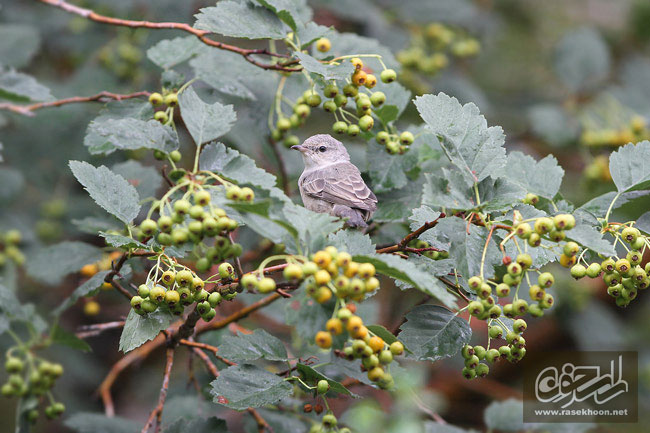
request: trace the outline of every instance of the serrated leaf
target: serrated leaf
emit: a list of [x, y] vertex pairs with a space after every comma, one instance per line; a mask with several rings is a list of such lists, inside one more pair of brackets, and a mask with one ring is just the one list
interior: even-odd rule
[[99, 232], [99, 236], [103, 237], [108, 245], [118, 248], [128, 249], [139, 248], [147, 248], [147, 245], [140, 242], [129, 237], [117, 234], [110, 233], [104, 232]]
[[425, 360], [436, 361], [445, 357], [454, 356], [462, 346], [470, 341], [472, 331], [468, 323], [445, 308], [436, 305], [425, 304], [416, 307], [405, 316], [406, 322], [400, 327], [401, 331], [397, 336], [410, 348], [417, 360]]
[[328, 237], [328, 242], [332, 245], [338, 248], [339, 251], [345, 251], [352, 255], [363, 254], [371, 254], [375, 252], [375, 247], [369, 235], [356, 230], [350, 230], [340, 230], [335, 233], [331, 233]]
[[334, 232], [343, 226], [343, 222], [339, 219], [328, 214], [313, 212], [301, 206], [295, 205], [291, 203], [286, 203], [283, 210], [284, 215], [286, 219], [296, 230], [300, 241], [310, 250], [315, 250], [325, 245], [317, 245], [325, 240], [329, 234]]
[[138, 315], [133, 309], [130, 309], [119, 342], [119, 350], [126, 353], [155, 338], [160, 332], [168, 327], [174, 321], [174, 316], [170, 313], [161, 309], [143, 316]]
[[126, 224], [131, 223], [138, 214], [140, 209], [138, 193], [134, 187], [120, 175], [114, 173], [105, 166], [101, 166], [97, 168], [84, 161], [70, 161], [69, 165], [74, 175], [77, 179], [85, 188], [96, 203], [105, 210], [115, 216]]
[[60, 325], [55, 325], [50, 335], [52, 342], [59, 345], [63, 345], [84, 352], [90, 352], [91, 350], [90, 346], [83, 340], [79, 338], [74, 334], [66, 331], [59, 326]]
[[0, 70], [0, 98], [8, 99], [14, 101], [20, 102], [39, 101], [49, 101], [54, 99], [48, 88], [37, 82], [37, 80], [30, 76], [13, 70]]
[[616, 254], [613, 244], [604, 238], [602, 234], [594, 227], [583, 224], [578, 224], [573, 229], [566, 231], [567, 238], [576, 242], [594, 251], [599, 254], [602, 254], [608, 257], [613, 256]]
[[433, 210], [429, 207], [424, 205], [413, 210], [409, 218], [411, 231], [415, 231], [427, 223], [432, 222], [436, 220], [440, 217], [441, 213]]
[[294, 31], [296, 31], [298, 27], [297, 23], [301, 23], [302, 21], [300, 14], [300, 6], [304, 11], [306, 8], [306, 1], [286, 0], [256, 0], [261, 4], [265, 6], [272, 11], [285, 23]]
[[300, 288], [285, 308], [285, 320], [288, 325], [293, 326], [298, 335], [306, 340], [312, 341], [316, 333], [322, 329], [325, 323], [331, 316], [331, 311], [329, 311], [323, 306], [310, 297], [305, 294], [304, 286], [307, 284], [303, 282]]
[[584, 211], [589, 213], [598, 218], [603, 218], [615, 198], [615, 201], [612, 206], [612, 211], [633, 200], [650, 194], [650, 190], [642, 190], [640, 191], [631, 191], [619, 194], [615, 191], [611, 191], [595, 198], [580, 206], [576, 211]]
[[263, 6], [257, 6], [249, 1], [242, 1], [222, 0], [213, 7], [202, 8], [196, 18], [195, 28], [208, 31], [226, 36], [251, 39], [282, 39], [285, 35], [283, 22], [272, 12]]
[[303, 47], [304, 47], [312, 43], [318, 39], [327, 35], [333, 28], [320, 25], [312, 21], [308, 21], [304, 26], [299, 26], [298, 31], [298, 36], [301, 43]]
[[313, 57], [305, 53], [295, 52], [294, 55], [299, 59], [301, 64], [307, 72], [319, 75], [325, 80], [343, 80], [350, 77], [354, 69], [352, 63], [345, 61], [337, 65], [328, 64], [322, 63]]
[[149, 59], [158, 66], [164, 69], [169, 69], [190, 59], [200, 52], [202, 45], [200, 41], [194, 36], [188, 36], [186, 37], [178, 37], [171, 39], [162, 40], [147, 50], [146, 54]]
[[156, 168], [149, 166], [143, 166], [140, 162], [133, 160], [129, 160], [124, 162], [116, 164], [111, 167], [111, 170], [125, 178], [129, 183], [135, 187], [138, 193], [139, 197], [143, 198], [154, 197], [157, 191], [160, 187], [163, 179], [159, 172]]
[[52, 314], [57, 315], [61, 314], [65, 310], [76, 303], [77, 300], [81, 298], [89, 295], [98, 290], [102, 285], [106, 276], [111, 271], [100, 271], [87, 280], [82, 284], [76, 288], [74, 292], [61, 303], [57, 308], [53, 310]]
[[207, 104], [200, 99], [192, 87], [188, 87], [181, 94], [179, 98], [179, 102], [181, 109], [181, 115], [186, 126], [191, 135], [194, 140], [195, 144], [200, 145], [206, 142], [214, 140], [227, 133], [231, 128], [236, 119], [236, 115], [232, 105], [224, 105], [218, 102], [211, 104]]
[[321, 380], [326, 380], [330, 386], [330, 390], [327, 391], [354, 397], [358, 397], [357, 395], [352, 393], [344, 386], [340, 383], [324, 375], [313, 368], [299, 362], [296, 366], [296, 370], [306, 383], [314, 386]]
[[19, 24], [4, 24], [0, 25], [0, 54], [1, 64], [14, 67], [22, 67], [27, 65], [39, 48], [40, 42], [40, 36], [36, 28], [29, 26], [24, 23]]
[[488, 127], [486, 119], [481, 115], [478, 108], [472, 103], [461, 105], [458, 100], [443, 93], [436, 95], [427, 95], [416, 97], [414, 102], [422, 118], [427, 124], [428, 129], [440, 138], [442, 146], [451, 162], [459, 168], [468, 186], [481, 181], [489, 176], [498, 177], [501, 173], [506, 163], [506, 155], [504, 145], [505, 137], [501, 127]]
[[645, 189], [650, 187], [650, 164], [646, 164], [650, 155], [650, 141], [645, 140], [635, 144], [630, 143], [620, 148], [615, 152], [610, 155], [609, 168], [613, 181], [616, 186], [618, 191], [622, 193], [628, 191]]
[[119, 230], [123, 227], [118, 221], [108, 216], [104, 218], [89, 216], [79, 219], [73, 219], [72, 222], [80, 232], [95, 235], [100, 231]]
[[70, 429], [78, 433], [132, 433], [141, 430], [141, 425], [133, 421], [119, 417], [108, 417], [102, 413], [78, 412], [67, 418], [64, 423]]
[[379, 146], [374, 144], [368, 146], [366, 152], [366, 157], [368, 169], [368, 173], [372, 182], [372, 188], [375, 193], [382, 193], [405, 187], [409, 181], [406, 173], [413, 169], [418, 164], [418, 156], [416, 152], [410, 151], [402, 155], [391, 155]]
[[592, 89], [608, 77], [610, 66], [610, 55], [607, 45], [599, 33], [591, 28], [584, 27], [572, 31], [564, 36], [556, 48], [554, 62], [555, 72], [569, 90], [576, 92], [582, 90]]
[[278, 376], [254, 365], [246, 364], [241, 364], [222, 370], [219, 377], [211, 383], [211, 393], [215, 402], [235, 410], [243, 410], [249, 407], [259, 407], [274, 403], [291, 395], [293, 391], [292, 385]]
[[375, 254], [371, 255], [353, 255], [354, 260], [361, 263], [372, 263], [375, 267], [378, 273], [388, 276], [407, 283], [408, 287], [416, 288], [435, 297], [446, 305], [452, 308], [456, 306], [456, 301], [454, 296], [447, 292], [440, 282], [433, 276], [425, 270], [419, 268], [410, 261], [388, 254]]
[[286, 349], [282, 341], [262, 329], [258, 329], [250, 334], [246, 334], [240, 333], [235, 336], [224, 336], [219, 348], [219, 354], [224, 357], [232, 360], [236, 362], [263, 359], [271, 361], [287, 361], [287, 355]]
[[394, 105], [390, 104], [391, 105], [384, 105], [378, 108], [373, 110], [373, 114], [375, 114], [384, 123], [388, 123], [398, 118], [400, 111], [398, 107]]
[[40, 248], [29, 254], [26, 263], [26, 268], [28, 275], [43, 283], [54, 285], [59, 284], [64, 276], [70, 273], [80, 270], [84, 265], [96, 262], [100, 260], [102, 256], [101, 249], [86, 243], [75, 241], [65, 241], [58, 244]]
[[526, 191], [552, 200], [558, 192], [560, 188], [564, 174], [564, 170], [557, 164], [557, 160], [551, 154], [538, 161], [532, 157], [521, 152], [516, 151], [508, 154], [505, 175], [512, 182], [523, 187]]
[[164, 433], [185, 433], [189, 432], [196, 433], [229, 433], [229, 431], [225, 420], [214, 417], [210, 417], [205, 419], [201, 418], [187, 419], [180, 419], [169, 425], [169, 427], [165, 428]]
[[14, 292], [2, 284], [0, 284], [0, 317], [8, 318], [10, 319], [13, 317], [18, 318], [22, 317], [21, 310], [22, 312], [22, 307], [19, 301]]
[[176, 133], [169, 125], [163, 125], [154, 119], [146, 120], [128, 117], [124, 118], [97, 118], [89, 124], [83, 144], [88, 147], [90, 152], [94, 154], [108, 154], [118, 149], [125, 150], [134, 150], [144, 148], [161, 150], [168, 153], [177, 149], [179, 145]]

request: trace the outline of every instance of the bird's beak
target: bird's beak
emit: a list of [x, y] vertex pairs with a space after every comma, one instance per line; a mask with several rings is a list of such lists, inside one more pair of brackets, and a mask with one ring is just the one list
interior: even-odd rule
[[303, 152], [306, 148], [302, 145], [295, 145], [290, 147], [292, 148], [290, 149], [301, 151], [299, 152]]

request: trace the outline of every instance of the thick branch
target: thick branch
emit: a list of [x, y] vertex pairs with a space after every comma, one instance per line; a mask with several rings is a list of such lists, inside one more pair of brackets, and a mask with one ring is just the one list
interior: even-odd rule
[[95, 101], [104, 102], [108, 100], [117, 100], [117, 101], [135, 98], [145, 96], [149, 96], [151, 92], [145, 91], [141, 91], [128, 94], [117, 94], [105, 91], [92, 96], [84, 97], [77, 96], [53, 101], [36, 103], [29, 105], [22, 105], [7, 103], [0, 103], [0, 110], [8, 110], [20, 114], [28, 116], [34, 116], [33, 111], [44, 108], [53, 107], [58, 107], [64, 105], [75, 103], [90, 102]]
[[101, 23], [132, 28], [169, 29], [181, 30], [188, 33], [192, 34], [205, 44], [220, 49], [236, 53], [241, 55], [249, 62], [263, 69], [275, 70], [289, 72], [294, 72], [301, 71], [302, 67], [292, 68], [274, 63], [264, 64], [254, 59], [252, 55], [264, 55], [276, 57], [289, 57], [285, 54], [273, 53], [266, 49], [247, 49], [212, 40], [206, 36], [211, 32], [204, 30], [199, 30], [185, 23], [171, 22], [156, 22], [128, 20], [110, 17], [99, 14], [92, 10], [76, 6], [61, 0], [37, 0], [43, 3], [59, 8], [69, 13], [81, 16], [90, 20]]

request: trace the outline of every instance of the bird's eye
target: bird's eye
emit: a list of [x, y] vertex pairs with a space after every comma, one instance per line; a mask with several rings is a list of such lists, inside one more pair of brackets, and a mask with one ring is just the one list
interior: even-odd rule
[[325, 152], [327, 150], [326, 146], [320, 146], [318, 150], [321, 152]]

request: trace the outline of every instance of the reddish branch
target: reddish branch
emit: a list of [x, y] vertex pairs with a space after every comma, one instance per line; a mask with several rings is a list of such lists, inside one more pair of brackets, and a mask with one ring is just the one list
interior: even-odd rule
[[216, 366], [210, 359], [206, 353], [202, 350], [199, 348], [195, 347], [191, 350], [193, 350], [195, 354], [199, 356], [206, 366], [209, 371], [213, 376], [217, 377], [219, 376], [219, 372]]
[[158, 403], [151, 413], [141, 432], [142, 433], [147, 433], [153, 424], [155, 418], [157, 425], [156, 431], [158, 432], [160, 428], [163, 410], [169, 385], [169, 380], [174, 358], [174, 347], [168, 347], [166, 354], [166, 364], [163, 379], [163, 381], [159, 395]]
[[258, 433], [262, 433], [266, 430], [271, 433], [275, 432], [273, 430], [263, 417], [253, 408], [250, 407], [246, 410], [252, 415], [256, 422], [258, 426]]
[[[441, 213], [434, 221], [426, 222], [421, 227], [405, 236], [398, 244], [376, 250], [377, 253], [384, 253], [405, 252], [409, 250], [408, 244], [413, 240], [418, 238], [422, 234], [428, 230], [436, 226], [439, 220], [446, 217], [445, 213]], [[411, 252], [418, 252], [418, 250], [424, 251], [428, 249], [411, 249]], [[432, 251], [438, 251], [440, 250], [430, 247]]]
[[218, 350], [216, 346], [209, 345], [204, 343], [197, 342], [187, 339], [179, 339], [179, 344], [212, 352], [216, 358], [220, 360], [226, 364], [230, 366], [237, 365], [236, 363], [229, 360], [217, 354]]
[[104, 102], [108, 100], [116, 100], [118, 101], [151, 95], [149, 91], [141, 91], [128, 94], [117, 94], [105, 91], [102, 92], [92, 96], [84, 97], [77, 96], [53, 101], [36, 103], [29, 105], [22, 105], [7, 103], [0, 103], [0, 110], [8, 110], [20, 114], [28, 116], [34, 116], [33, 111], [44, 108], [53, 107], [58, 107], [64, 105], [75, 103], [90, 102], [95, 101]]
[[59, 8], [69, 13], [77, 15], [96, 22], [113, 25], [134, 28], [167, 29], [181, 30], [195, 36], [202, 42], [207, 45], [220, 49], [236, 53], [244, 57], [244, 59], [258, 67], [269, 70], [275, 70], [287, 72], [297, 72], [303, 69], [300, 67], [293, 68], [274, 63], [265, 64], [258, 61], [253, 58], [254, 55], [262, 55], [285, 58], [289, 55], [277, 53], [273, 53], [266, 49], [247, 49], [213, 40], [206, 36], [212, 32], [197, 29], [185, 23], [171, 22], [152, 22], [146, 21], [128, 20], [110, 17], [99, 14], [90, 9], [79, 7], [66, 2], [62, 0], [37, 0], [43, 3]]

